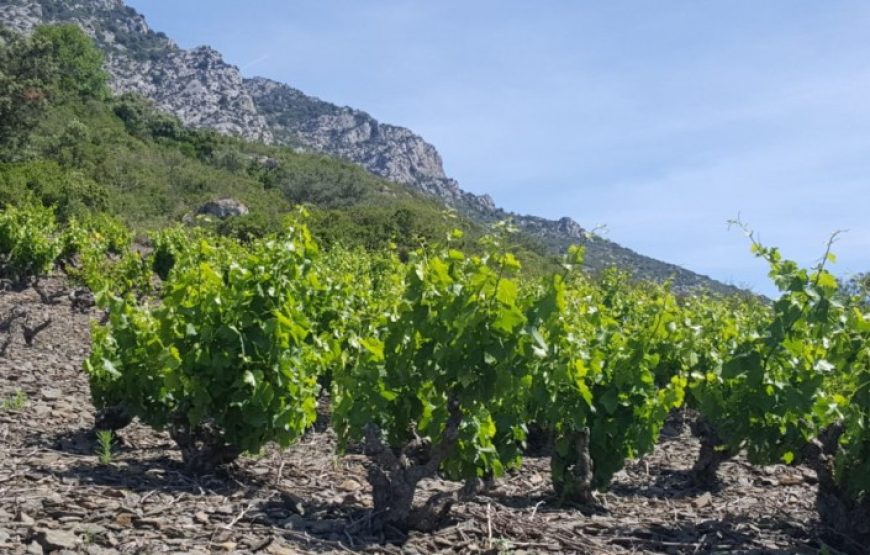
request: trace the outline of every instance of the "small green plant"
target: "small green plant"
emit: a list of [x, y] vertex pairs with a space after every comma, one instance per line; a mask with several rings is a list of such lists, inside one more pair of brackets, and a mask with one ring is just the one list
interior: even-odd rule
[[112, 463], [113, 459], [114, 433], [110, 430], [100, 430], [96, 433], [98, 445], [96, 453], [101, 464], [108, 465]]
[[24, 408], [26, 404], [27, 398], [25, 393], [21, 390], [17, 390], [14, 396], [7, 399], [4, 399], [1, 406], [3, 410], [20, 410]]

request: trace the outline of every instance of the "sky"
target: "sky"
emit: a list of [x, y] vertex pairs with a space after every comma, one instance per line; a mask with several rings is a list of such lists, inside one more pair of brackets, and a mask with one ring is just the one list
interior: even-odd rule
[[831, 232], [845, 230], [834, 246], [838, 276], [870, 270], [870, 22], [870, 2], [829, 0], [626, 1], [410, 0], [185, 0], [128, 0], [156, 30], [165, 32], [185, 49], [208, 43], [246, 75], [269, 77], [331, 102], [364, 110], [381, 121], [408, 127], [438, 148], [447, 173], [468, 191], [490, 194], [504, 209], [552, 218], [571, 216], [587, 229], [605, 225], [604, 236], [641, 253], [765, 294], [773, 294], [765, 263], [751, 255], [747, 238], [726, 223], [739, 215], [766, 244], [779, 246], [785, 256], [808, 266], [819, 261]]

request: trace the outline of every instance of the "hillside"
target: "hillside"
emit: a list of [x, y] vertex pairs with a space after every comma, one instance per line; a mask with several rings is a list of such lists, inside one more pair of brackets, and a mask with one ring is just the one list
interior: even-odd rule
[[377, 176], [431, 196], [481, 225], [510, 217], [527, 234], [530, 244], [543, 245], [550, 254], [558, 253], [570, 244], [583, 243], [587, 246], [587, 265], [592, 271], [615, 265], [632, 272], [638, 278], [658, 280], [672, 278], [677, 289], [686, 290], [701, 287], [722, 292], [733, 292], [737, 290], [675, 265], [649, 258], [605, 239], [588, 237], [580, 225], [568, 217], [555, 221], [532, 216], [509, 213], [497, 207], [488, 195], [480, 196], [464, 191], [455, 180], [446, 175], [436, 148], [408, 129], [381, 123], [363, 111], [335, 105], [307, 95], [287, 85], [262, 77], [246, 78], [214, 49], [204, 46], [185, 51], [169, 38], [150, 29], [142, 16], [119, 0], [7, 0], [0, 5], [0, 23], [20, 32], [29, 32], [38, 24], [54, 22], [75, 22], [94, 38], [105, 54], [111, 88], [117, 93], [132, 92], [150, 98], [158, 109], [174, 115], [187, 126], [212, 129], [252, 141], [291, 147], [298, 151], [325, 154], [355, 163]]
[[[444, 239], [450, 230], [458, 227], [466, 232], [459, 246], [471, 246], [486, 229], [467, 218], [449, 214], [437, 199], [407, 186], [384, 180], [349, 162], [314, 153], [297, 152], [289, 147], [253, 142], [205, 128], [185, 127], [178, 118], [155, 109], [148, 100], [132, 94], [115, 95], [107, 88], [103, 56], [89, 37], [74, 25], [46, 25], [27, 36], [0, 29], [0, 206], [35, 203], [53, 207], [62, 222], [99, 212], [116, 215], [140, 234], [176, 223], [196, 221], [220, 233], [248, 240], [281, 228], [283, 220], [301, 204], [309, 209], [308, 225], [321, 244], [380, 250], [392, 244], [404, 251]], [[512, 240], [512, 246], [533, 273], [553, 266], [554, 259], [540, 254], [546, 249], [520, 234]], [[225, 220], [202, 217], [197, 212], [210, 201], [226, 198], [242, 203], [245, 215]]]

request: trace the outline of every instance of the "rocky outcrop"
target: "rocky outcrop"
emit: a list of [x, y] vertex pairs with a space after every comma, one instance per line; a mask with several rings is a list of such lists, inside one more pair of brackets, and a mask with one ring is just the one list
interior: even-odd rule
[[484, 211], [495, 210], [495, 204], [488, 195], [479, 196], [463, 191], [456, 181], [445, 175], [441, 158], [436, 148], [406, 128], [381, 123], [363, 111], [338, 106], [307, 95], [287, 85], [268, 79], [257, 77], [245, 80], [245, 87], [253, 99], [260, 113], [264, 115], [277, 143], [293, 146], [301, 150], [331, 155], [359, 164], [376, 175], [438, 197], [453, 207], [474, 209]]
[[34, 2], [25, 2], [20, 4], [13, 2], [0, 5], [0, 22], [9, 29], [19, 33], [28, 33], [34, 27], [43, 22], [43, 15], [40, 6]]
[[259, 114], [252, 99], [245, 89], [241, 75], [236, 67], [225, 63], [218, 52], [208, 47], [199, 47], [191, 50], [171, 49], [159, 60], [133, 60], [117, 54], [110, 56], [108, 63], [114, 89], [119, 92], [134, 92], [151, 98], [158, 108], [175, 115], [188, 126], [214, 128], [223, 133], [238, 135], [250, 140], [273, 143], [273, 137], [263, 116]]
[[163, 34], [151, 31], [142, 16], [119, 0], [6, 0], [0, 4], [0, 24], [21, 33], [29, 33], [35, 26], [50, 23], [74, 23], [78, 25], [98, 43], [107, 52], [126, 55], [132, 58], [141, 58], [149, 52], [161, 53], [166, 50], [178, 47]]
[[249, 213], [247, 206], [237, 200], [230, 198], [223, 198], [207, 202], [200, 207], [197, 211], [198, 214], [215, 216], [220, 219], [225, 219], [231, 217], [244, 215]]
[[532, 216], [511, 214], [499, 209], [488, 195], [476, 195], [463, 190], [456, 181], [445, 174], [439, 152], [432, 146], [407, 128], [381, 123], [365, 112], [325, 102], [284, 84], [263, 77], [244, 79], [238, 68], [226, 63], [218, 52], [206, 46], [183, 50], [163, 34], [151, 30], [142, 16], [119, 0], [6, 0], [0, 3], [0, 23], [23, 33], [42, 23], [71, 22], [78, 24], [95, 39], [107, 54], [107, 69], [115, 92], [135, 92], [152, 99], [156, 106], [180, 118], [186, 125], [211, 128], [252, 140], [291, 146], [302, 151], [321, 153], [351, 161], [384, 178], [437, 197], [448, 206], [481, 223], [490, 223], [507, 217], [554, 253], [575, 242], [587, 245], [587, 265], [596, 269], [615, 264], [631, 271], [638, 277], [660, 280], [672, 278], [677, 289], [704, 287], [721, 291], [735, 290], [701, 275], [638, 254], [609, 241], [588, 238], [579, 224], [567, 217], [554, 221]]

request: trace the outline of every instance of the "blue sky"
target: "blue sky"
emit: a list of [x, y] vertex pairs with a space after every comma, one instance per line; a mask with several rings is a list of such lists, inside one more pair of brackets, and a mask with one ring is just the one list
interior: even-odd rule
[[132, 0], [128, 3], [145, 15], [152, 28], [164, 31], [184, 47], [211, 44], [248, 76], [260, 75], [279, 80], [326, 100], [364, 110], [380, 120], [409, 127], [440, 149], [447, 172], [469, 191], [490, 194], [505, 209], [555, 218], [568, 215], [587, 228], [605, 223], [607, 237], [637, 251], [727, 281], [771, 294], [764, 264], [750, 255], [746, 238], [725, 224], [739, 213], [767, 243], [780, 246], [786, 256], [809, 265], [821, 256], [828, 235], [836, 229], [848, 230], [836, 244], [838, 274], [870, 270], [870, 22], [870, 2], [789, 0], [696, 2], [682, 1], [482, 1], [317, 0], [207, 1]]

